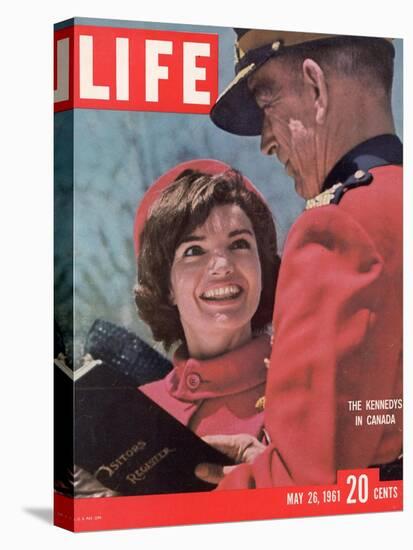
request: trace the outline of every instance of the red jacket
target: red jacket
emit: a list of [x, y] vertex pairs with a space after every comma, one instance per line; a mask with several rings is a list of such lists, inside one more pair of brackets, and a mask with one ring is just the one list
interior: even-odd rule
[[[219, 488], [265, 487], [298, 484], [319, 484], [335, 482], [337, 469], [365, 467], [390, 462], [397, 458], [402, 449], [402, 418], [401, 401], [394, 402], [396, 409], [366, 410], [366, 400], [401, 399], [402, 392], [402, 167], [389, 165], [371, 168], [368, 184], [349, 189], [335, 205], [326, 194], [309, 204], [318, 207], [307, 210], [298, 219], [290, 231], [285, 245], [277, 288], [273, 321], [275, 335], [266, 389], [265, 425], [272, 443], [252, 465], [241, 465], [222, 481]], [[371, 424], [371, 415], [394, 414], [395, 424]], [[356, 413], [349, 410], [349, 400], [360, 400], [363, 410]], [[355, 414], [364, 417], [362, 426], [355, 426]]]
[[184, 358], [178, 351], [174, 358], [174, 369], [162, 380], [140, 386], [139, 389], [198, 435], [249, 433], [258, 438], [262, 438], [263, 418], [262, 408], [256, 408], [257, 400], [264, 395], [267, 370], [263, 361], [270, 356], [270, 340], [268, 335], [261, 335], [243, 346], [214, 359], [202, 360]]

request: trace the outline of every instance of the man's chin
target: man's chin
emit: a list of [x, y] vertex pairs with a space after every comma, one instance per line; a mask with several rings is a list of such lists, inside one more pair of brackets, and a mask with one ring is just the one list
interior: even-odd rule
[[304, 180], [300, 177], [294, 177], [294, 181], [295, 189], [296, 192], [302, 199], [307, 200], [311, 199], [317, 196], [320, 192], [319, 188], [314, 189], [310, 189], [306, 184], [305, 186]]
[[305, 188], [303, 185], [301, 180], [296, 178], [294, 178], [295, 192], [296, 190], [297, 195], [298, 195], [305, 200], [308, 200], [308, 198], [312, 198], [307, 196]]

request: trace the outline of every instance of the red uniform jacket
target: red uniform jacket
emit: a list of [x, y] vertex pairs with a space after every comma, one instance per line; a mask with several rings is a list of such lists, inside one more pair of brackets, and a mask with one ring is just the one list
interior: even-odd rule
[[270, 356], [270, 337], [264, 334], [255, 338], [243, 346], [214, 359], [202, 360], [184, 358], [178, 351], [174, 358], [174, 369], [162, 380], [147, 384], [139, 387], [145, 394], [198, 435], [247, 433], [261, 439], [264, 420], [263, 410], [256, 407], [257, 400], [264, 395], [267, 370], [263, 361]]
[[[325, 193], [310, 202], [310, 206], [321, 206], [304, 211], [290, 230], [285, 246], [277, 288], [273, 322], [275, 335], [266, 389], [265, 424], [271, 443], [252, 465], [240, 465], [220, 483], [219, 488], [265, 487], [298, 484], [321, 484], [335, 482], [337, 470], [365, 467], [390, 462], [397, 458], [402, 449], [402, 418], [401, 401], [386, 402], [387, 409], [375, 410], [365, 408], [376, 405], [368, 400], [401, 399], [402, 392], [402, 167], [384, 163], [380, 166], [353, 174], [352, 183], [361, 178], [362, 184], [352, 189], [352, 184], [337, 202]], [[372, 424], [372, 415], [394, 414], [395, 424]], [[351, 411], [349, 401], [361, 400], [362, 412]], [[362, 416], [362, 426], [356, 426], [355, 415]]]

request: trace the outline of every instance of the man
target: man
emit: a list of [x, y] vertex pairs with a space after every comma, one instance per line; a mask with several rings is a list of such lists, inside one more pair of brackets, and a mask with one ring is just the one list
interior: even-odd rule
[[268, 437], [267, 446], [244, 436], [209, 438], [209, 442], [244, 464], [226, 469], [204, 464], [197, 468], [197, 475], [224, 488], [280, 486], [284, 485], [335, 483], [337, 470], [397, 463], [402, 446], [402, 146], [395, 133], [391, 107], [391, 92], [394, 50], [391, 41], [383, 39], [238, 29], [236, 77], [211, 110], [213, 122], [226, 131], [240, 135], [260, 135], [263, 154], [275, 155], [295, 182], [296, 192], [307, 200], [306, 209], [292, 227], [286, 240], [276, 294], [273, 323], [274, 337], [265, 398], [265, 421]]

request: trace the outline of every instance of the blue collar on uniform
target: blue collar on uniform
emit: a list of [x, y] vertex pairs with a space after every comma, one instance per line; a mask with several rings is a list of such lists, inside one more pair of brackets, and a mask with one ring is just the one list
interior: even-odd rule
[[389, 165], [401, 165], [403, 162], [403, 146], [400, 140], [396, 135], [390, 134], [384, 134], [370, 139], [358, 145], [348, 152], [333, 168], [325, 180], [323, 185], [322, 192], [328, 189], [339, 182], [345, 183], [347, 179], [353, 175], [356, 171], [361, 170], [365, 172], [372, 168]]

